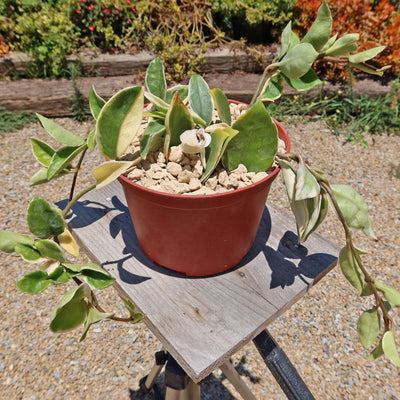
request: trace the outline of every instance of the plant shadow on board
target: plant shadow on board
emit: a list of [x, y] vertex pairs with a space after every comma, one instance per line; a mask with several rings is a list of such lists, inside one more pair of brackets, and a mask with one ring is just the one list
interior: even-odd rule
[[[239, 264], [230, 271], [244, 266], [249, 263], [262, 252], [272, 273], [270, 288], [275, 288], [279, 286], [282, 288], [292, 285], [297, 277], [307, 283], [313, 280], [323, 271], [337, 259], [333, 256], [325, 253], [318, 253], [309, 255], [306, 247], [297, 244], [297, 235], [291, 231], [285, 232], [281, 239], [277, 251], [267, 244], [271, 229], [271, 217], [267, 207], [265, 207], [255, 240], [251, 248]], [[188, 277], [154, 263], [146, 256], [140, 247], [135, 230], [132, 224], [128, 208], [117, 196], [112, 196], [111, 201], [112, 207], [99, 202], [86, 200], [77, 203], [73, 208], [74, 214], [67, 224], [74, 230], [94, 223], [112, 212], [112, 217], [108, 216], [110, 236], [114, 239], [121, 233], [125, 246], [123, 253], [127, 256], [117, 260], [110, 260], [104, 263], [105, 267], [116, 264], [120, 275], [120, 279], [127, 283], [138, 284], [150, 278], [135, 274], [127, 270], [124, 266], [125, 261], [134, 258], [144, 265], [158, 272], [172, 276], [181, 277], [187, 279], [200, 279], [196, 277]], [[297, 265], [293, 260], [300, 260]], [[64, 203], [57, 204], [61, 207]]]
[[[238, 265], [237, 268], [244, 266], [256, 257], [259, 253], [263, 253], [268, 265], [272, 272], [270, 287], [272, 289], [279, 286], [283, 289], [286, 286], [292, 285], [297, 277], [307, 284], [311, 282], [337, 259], [338, 258], [326, 253], [316, 253], [309, 255], [308, 250], [305, 246], [298, 244], [298, 237], [293, 231], [286, 231], [280, 240], [277, 250], [270, 247], [267, 243], [271, 230], [271, 221], [270, 214], [267, 207], [265, 207], [259, 228], [254, 242], [252, 247], [243, 259]], [[299, 260], [298, 264], [291, 260]]]

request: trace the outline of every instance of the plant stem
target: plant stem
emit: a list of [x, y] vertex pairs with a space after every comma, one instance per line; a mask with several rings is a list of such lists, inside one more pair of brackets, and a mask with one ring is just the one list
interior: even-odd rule
[[[375, 284], [375, 281], [364, 266], [359, 253], [354, 245], [351, 233], [344, 216], [341, 210], [331, 187], [326, 178], [322, 178], [320, 174], [316, 173], [312, 168], [308, 168], [308, 169], [316, 179], [321, 188], [323, 188], [328, 194], [332, 202], [333, 206], [345, 232], [346, 242], [346, 247], [355, 259], [362, 273], [363, 273], [365, 282], [371, 287], [376, 303], [376, 308], [380, 308], [384, 322], [385, 327], [385, 331], [391, 330], [393, 325], [393, 321], [385, 307], [383, 300], [378, 291]], [[294, 154], [289, 154], [277, 153], [276, 158], [288, 161], [294, 161], [298, 162], [298, 157]]]
[[85, 155], [88, 149], [88, 147], [86, 147], [81, 154], [78, 162], [76, 168], [76, 172], [75, 170], [74, 174], [70, 190], [69, 201], [69, 202], [73, 199], [74, 191], [76, 184], [77, 179], [79, 171]]
[[364, 266], [360, 256], [357, 250], [354, 245], [351, 233], [343, 215], [341, 211], [331, 187], [330, 187], [329, 183], [322, 181], [317, 178], [320, 185], [327, 192], [330, 197], [336, 212], [345, 232], [346, 240], [346, 247], [350, 250], [356, 261], [364, 276], [365, 282], [369, 284], [373, 292], [375, 298], [376, 304], [381, 310], [385, 326], [385, 330], [390, 330], [393, 324], [393, 321], [387, 311], [383, 301], [375, 285], [375, 281]]
[[62, 213], [63, 218], [65, 218], [68, 214], [73, 205], [84, 195], [95, 188], [97, 185], [97, 183], [92, 183], [94, 184], [90, 185], [84, 189], [79, 193], [71, 200], [70, 200], [65, 208]]
[[278, 64], [275, 63], [270, 65], [265, 68], [262, 76], [259, 82], [256, 90], [249, 105], [250, 108], [258, 99], [261, 94], [263, 88], [268, 79], [276, 72], [277, 66]]
[[[93, 307], [94, 306], [99, 312], [106, 313], [106, 312], [99, 304], [95, 295], [92, 290], [91, 294]], [[110, 319], [121, 322], [129, 322], [133, 320], [135, 319], [132, 316], [128, 317], [119, 317], [111, 316]]]

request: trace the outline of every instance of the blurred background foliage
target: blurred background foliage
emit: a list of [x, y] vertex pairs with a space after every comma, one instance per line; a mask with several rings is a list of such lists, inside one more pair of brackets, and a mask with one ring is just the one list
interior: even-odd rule
[[[282, 30], [289, 20], [293, 20], [295, 28], [299, 34], [303, 35], [314, 19], [321, 0], [208, 0], [158, 0], [96, 0], [0, 0], [0, 58], [10, 52], [24, 52], [32, 58], [28, 69], [30, 77], [68, 76], [69, 57], [89, 50], [96, 52], [123, 52], [134, 53], [145, 48], [162, 57], [166, 65], [169, 78], [177, 80], [197, 72], [204, 61], [204, 54], [209, 47], [228, 43], [262, 50], [262, 46], [277, 43]], [[379, 64], [392, 64], [391, 76], [400, 74], [400, 0], [327, 0], [334, 18], [334, 30], [342, 34], [350, 31], [360, 33], [360, 50], [386, 43], [387, 48], [378, 59]], [[317, 63], [317, 70], [328, 78], [338, 75], [337, 67]], [[340, 78], [346, 78], [346, 71], [339, 70]]]

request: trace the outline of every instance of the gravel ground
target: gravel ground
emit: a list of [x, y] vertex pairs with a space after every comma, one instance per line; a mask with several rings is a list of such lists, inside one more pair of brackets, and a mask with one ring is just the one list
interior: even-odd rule
[[[0, 254], [2, 276], [0, 290], [1, 327], [0, 332], [0, 399], [147, 399], [138, 390], [138, 380], [150, 370], [153, 353], [161, 347], [153, 334], [142, 324], [129, 326], [112, 322], [102, 323], [91, 329], [87, 339], [82, 343], [78, 342], [80, 333], [53, 334], [48, 328], [49, 314], [64, 292], [63, 287], [50, 287], [46, 293], [33, 296], [21, 293], [15, 287], [14, 282], [32, 269], [15, 256]], [[384, 359], [373, 362], [364, 361], [365, 352], [358, 340], [355, 330], [360, 309], [368, 307], [368, 302], [361, 303], [349, 284], [342, 279], [337, 267], [301, 300], [274, 323], [269, 328], [305, 380], [317, 399], [400, 399], [400, 371]], [[400, 178], [395, 176], [399, 169], [400, 137], [375, 136], [367, 138], [370, 144], [367, 149], [346, 144], [334, 136], [323, 122], [287, 120], [285, 124], [292, 141], [292, 152], [298, 152], [311, 161], [314, 166], [324, 169], [333, 182], [350, 184], [363, 195], [369, 205], [375, 231], [383, 240], [374, 242], [356, 234], [358, 246], [369, 251], [367, 266], [381, 279], [400, 288], [399, 250], [400, 242]], [[70, 178], [63, 178], [47, 186], [29, 188], [29, 177], [39, 168], [30, 153], [28, 137], [47, 138], [37, 123], [26, 128], [0, 137], [0, 150], [1, 164], [0, 229], [15, 230], [21, 233], [27, 232], [24, 214], [28, 203], [35, 193], [51, 202], [67, 196], [61, 185], [65, 183], [68, 188]], [[233, 362], [258, 399], [286, 399], [251, 343], [233, 357]], [[202, 399], [239, 399], [239, 396], [218, 370], [202, 384]], [[331, 216], [319, 231], [338, 245], [343, 244], [341, 232]], [[271, 190], [269, 201], [288, 207], [279, 177]], [[104, 306], [120, 313], [121, 309], [114, 290], [109, 287], [102, 298]], [[67, 128], [85, 136], [91, 124], [79, 124], [70, 119], [57, 120]], [[91, 154], [87, 162], [92, 163], [100, 159], [99, 155]], [[394, 313], [396, 325], [400, 327], [400, 312]]]

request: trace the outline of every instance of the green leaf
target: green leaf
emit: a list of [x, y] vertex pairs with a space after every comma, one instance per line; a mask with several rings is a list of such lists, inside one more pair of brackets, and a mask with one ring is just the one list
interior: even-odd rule
[[328, 203], [325, 193], [322, 193], [312, 198], [307, 198], [300, 200], [295, 200], [296, 186], [296, 182], [297, 178], [296, 174], [297, 170], [295, 170], [287, 160], [279, 160], [280, 165], [290, 205], [296, 220], [296, 223], [299, 243], [306, 241], [309, 235], [314, 232], [324, 219], [327, 213]]
[[86, 141], [87, 146], [90, 151], [93, 151], [96, 145], [96, 129], [95, 129], [91, 131], [87, 139], [87, 143]]
[[291, 32], [290, 44], [289, 45], [288, 51], [289, 51], [298, 44], [300, 43], [300, 39], [298, 35], [296, 34], [297, 33]]
[[[145, 96], [153, 105], [156, 109], [163, 113], [167, 113], [170, 107], [170, 104], [158, 97], [149, 92], [145, 92]], [[176, 91], [174, 94], [174, 98], [176, 93]]]
[[350, 33], [352, 34], [347, 34], [335, 41], [331, 47], [325, 51], [325, 55], [334, 57], [337, 56], [347, 55], [348, 54], [357, 51], [358, 47], [356, 43], [359, 38], [359, 33]]
[[23, 235], [8, 231], [0, 231], [0, 249], [5, 252], [7, 253], [11, 253], [15, 251], [15, 246], [18, 244], [24, 244], [32, 246], [34, 242], [34, 240], [28, 236], [27, 235]]
[[377, 309], [371, 309], [362, 313], [358, 321], [357, 327], [357, 331], [361, 342], [363, 346], [367, 349], [371, 347], [377, 338], [379, 334], [380, 328], [380, 318], [379, 313]]
[[394, 335], [392, 331], [388, 331], [383, 335], [382, 342], [382, 346], [384, 353], [386, 356], [395, 366], [400, 367], [400, 358], [399, 353], [396, 346]]
[[35, 235], [41, 239], [46, 239], [52, 236], [56, 236], [64, 232], [64, 222], [61, 211], [59, 209], [53, 208], [44, 200], [36, 196], [35, 197], [28, 206], [27, 220], [30, 231]]
[[[47, 167], [43, 167], [36, 173], [31, 177], [30, 182], [31, 186], [37, 185], [49, 182], [48, 175], [48, 169]], [[64, 169], [55, 176], [52, 177], [52, 180], [61, 177], [74, 172]]]
[[25, 293], [32, 294], [38, 294], [44, 290], [50, 285], [51, 281], [48, 280], [48, 274], [44, 271], [38, 270], [25, 275], [22, 279], [21, 279], [16, 282], [16, 285], [19, 290]]
[[215, 169], [219, 162], [229, 142], [238, 132], [238, 131], [229, 127], [224, 129], [218, 129], [213, 132], [211, 136], [211, 141], [210, 145], [206, 149], [207, 154], [207, 158], [206, 167], [201, 178], [202, 182], [206, 181]]
[[384, 354], [383, 348], [382, 345], [382, 341], [381, 339], [379, 343], [377, 346], [366, 358], [366, 360], [375, 360]]
[[373, 75], [382, 76], [384, 71], [385, 71], [391, 68], [391, 65], [387, 65], [378, 69], [376, 69], [367, 65], [368, 64], [359, 63], [355, 64], [351, 63], [348, 64], [353, 68], [356, 68], [362, 71]]
[[365, 284], [363, 288], [362, 293], [360, 295], [364, 297], [366, 297], [374, 294], [373, 290], [370, 284], [366, 283]]
[[285, 27], [282, 32], [281, 37], [281, 44], [278, 59], [279, 60], [286, 54], [289, 49], [289, 47], [291, 40], [292, 34], [292, 23], [290, 20], [289, 22]]
[[123, 302], [125, 306], [131, 315], [134, 315], [136, 311], [135, 310], [135, 305], [128, 299], [123, 298], [122, 296], [119, 296], [120, 298]]
[[96, 135], [97, 143], [102, 154], [111, 159], [115, 159], [124, 153], [137, 133], [142, 121], [144, 96], [144, 91], [142, 87], [137, 86], [124, 89], [115, 94], [103, 107], [98, 117], [96, 127]]
[[47, 167], [43, 167], [32, 176], [30, 180], [30, 185], [33, 186], [45, 183], [49, 182], [48, 181], [47, 175], [48, 169]]
[[166, 83], [163, 63], [159, 57], [157, 57], [150, 63], [147, 69], [145, 81], [147, 87], [150, 92], [161, 99], [165, 100], [166, 96]]
[[96, 92], [94, 86], [92, 85], [89, 92], [89, 102], [90, 110], [94, 118], [97, 119], [99, 115], [101, 110], [105, 103], [105, 100], [100, 97]]
[[313, 175], [309, 170], [301, 157], [299, 157], [300, 161], [299, 162], [298, 168], [296, 172], [296, 179], [294, 199], [297, 200], [303, 200], [309, 198], [313, 198], [318, 196], [321, 190], [320, 186], [316, 179]]
[[381, 52], [387, 47], [385, 46], [380, 46], [378, 47], [372, 48], [353, 55], [349, 56], [349, 62], [355, 64], [364, 62], [373, 58]]
[[298, 239], [299, 243], [305, 242], [311, 233], [317, 228], [320, 218], [321, 212], [322, 196], [318, 195], [318, 196], [311, 198], [307, 198], [299, 201], [305, 202], [306, 219], [303, 225], [298, 225]]
[[278, 135], [277, 128], [261, 101], [258, 101], [232, 125], [232, 128], [240, 132], [229, 142], [223, 155], [222, 160], [225, 167], [230, 171], [236, 169], [239, 164], [244, 164], [248, 171], [255, 172], [265, 171], [269, 169], [273, 163], [278, 144]]
[[141, 152], [140, 155], [144, 160], [149, 152], [159, 149], [164, 141], [163, 137], [166, 133], [165, 125], [159, 123], [155, 121], [150, 121], [147, 127], [142, 136], [140, 143]]
[[304, 43], [308, 43], [312, 44], [316, 51], [320, 51], [328, 41], [331, 34], [332, 26], [332, 16], [328, 5], [326, 1], [324, 0], [318, 10], [317, 16], [314, 22], [305, 36], [302, 41]]
[[293, 47], [283, 58], [279, 63], [279, 67], [282, 73], [291, 79], [297, 79], [301, 77], [307, 73], [318, 56], [318, 52], [316, 52], [313, 46], [309, 43], [300, 43]]
[[47, 179], [50, 180], [55, 177], [67, 167], [68, 167], [77, 155], [83, 151], [86, 147], [86, 143], [81, 146], [77, 147], [64, 147], [56, 151], [53, 155], [47, 171]]
[[92, 288], [101, 290], [113, 284], [115, 280], [110, 274], [101, 267], [95, 264], [90, 263], [82, 266], [81, 271], [82, 275], [86, 277], [88, 283]]
[[115, 278], [105, 274], [93, 271], [91, 271], [87, 270], [82, 273], [86, 278], [87, 283], [89, 284], [91, 288], [99, 290], [101, 290], [112, 285], [114, 283], [115, 279]]
[[65, 259], [62, 253], [62, 251], [58, 244], [53, 241], [49, 240], [40, 240], [35, 242], [35, 245], [41, 256], [44, 257], [61, 262], [61, 263], [65, 261]]
[[100, 266], [100, 265], [92, 263], [88, 263], [84, 265], [83, 265], [80, 270], [83, 271], [92, 271], [96, 272], [101, 273], [109, 277], [111, 277], [109, 273]]
[[27, 244], [17, 243], [14, 249], [16, 253], [22, 256], [24, 260], [33, 262], [38, 260], [42, 257], [41, 256], [38, 250], [37, 250], [32, 246]]
[[63, 266], [60, 265], [56, 268], [50, 273], [47, 271], [45, 271], [49, 273], [48, 278], [52, 283], [65, 283], [69, 281], [70, 277], [70, 275], [65, 271], [64, 270]]
[[63, 263], [64, 267], [65, 267], [69, 270], [75, 273], [80, 273], [82, 267], [78, 265], [69, 263]]
[[85, 143], [83, 139], [62, 127], [51, 120], [39, 114], [36, 114], [42, 125], [45, 130], [55, 139], [61, 144], [68, 146], [72, 146], [74, 147], [81, 146]]
[[146, 117], [151, 118], [156, 121], [162, 124], [164, 124], [166, 113], [165, 111], [165, 113], [161, 111], [145, 111], [143, 115], [144, 119]]
[[135, 305], [128, 299], [126, 299], [120, 296], [120, 298], [124, 303], [125, 306], [129, 312], [131, 316], [132, 317], [134, 318], [132, 322], [132, 323], [136, 323], [140, 321], [143, 317], [143, 314], [140, 313], [135, 311]]
[[323, 47], [323, 48], [318, 52], [323, 53], [331, 47], [335, 42], [337, 38], [338, 34], [338, 32], [336, 32], [333, 36], [329, 38], [329, 39]]
[[137, 312], [131, 317], [133, 318], [132, 321], [130, 321], [131, 324], [135, 324], [141, 321], [144, 317], [143, 313]]
[[348, 225], [354, 228], [362, 229], [365, 235], [369, 236], [376, 239], [375, 235], [372, 228], [368, 212], [368, 207], [361, 195], [360, 195], [352, 188], [346, 185], [334, 184], [331, 187], [340, 209]]
[[287, 192], [288, 198], [291, 203], [294, 201], [295, 197], [296, 174], [293, 167], [292, 166], [287, 160], [279, 159], [279, 164], [284, 179], [285, 187]]
[[166, 115], [165, 123], [167, 134], [165, 138], [165, 142], [164, 153], [168, 156], [170, 146], [176, 146], [180, 144], [180, 136], [184, 131], [194, 129], [194, 122], [188, 110], [182, 101], [178, 92], [176, 92], [172, 101], [171, 106]]
[[67, 293], [61, 298], [60, 302], [57, 307], [52, 311], [51, 315], [51, 319], [54, 319], [59, 311], [61, 309], [70, 302], [73, 301], [78, 301], [84, 299], [85, 297], [88, 298], [91, 296], [91, 291], [90, 287], [86, 284], [82, 284], [78, 286], [76, 286], [67, 291]]
[[109, 161], [102, 164], [95, 168], [92, 172], [97, 182], [96, 189], [99, 189], [107, 185], [112, 182], [116, 179], [125, 171], [131, 166], [133, 165], [133, 161]]
[[361, 295], [364, 285], [364, 276], [352, 252], [345, 246], [340, 252], [339, 257], [339, 263], [342, 271], [344, 275], [347, 279], [352, 285], [354, 287], [358, 290]]
[[231, 125], [231, 114], [230, 109], [229, 102], [226, 96], [222, 90], [217, 88], [210, 90], [210, 92], [213, 98], [219, 117], [221, 121], [229, 125]]
[[263, 89], [261, 96], [261, 100], [264, 101], [269, 100], [267, 101], [272, 101], [278, 99], [281, 95], [284, 89], [284, 78], [282, 74], [278, 74], [267, 80], [267, 81]]
[[104, 313], [99, 311], [94, 307], [91, 305], [89, 305], [88, 314], [87, 312], [87, 317], [84, 324], [84, 330], [81, 337], [79, 341], [83, 341], [86, 337], [88, 331], [92, 325], [97, 323], [105, 319], [107, 319], [112, 317], [115, 315], [112, 313]]
[[[297, 79], [291, 79], [285, 76], [285, 80], [290, 86], [298, 91], [307, 91], [322, 83], [322, 82], [318, 77], [316, 73], [310, 68], [306, 74], [301, 77]], [[283, 85], [282, 83], [282, 87], [283, 89]]]
[[186, 85], [177, 85], [169, 89], [167, 89], [165, 102], [166, 101], [169, 105], [171, 103], [174, 96], [176, 92], [179, 92], [180, 95], [182, 100], [185, 101], [185, 100], [188, 96], [188, 86]]
[[400, 292], [395, 289], [391, 287], [386, 285], [379, 281], [375, 281], [375, 285], [378, 290], [382, 292], [386, 300], [395, 306], [400, 307]]
[[307, 228], [301, 238], [300, 242], [306, 241], [310, 234], [313, 233], [324, 220], [327, 214], [329, 202], [326, 194], [322, 194], [318, 197], [320, 198], [308, 199], [305, 201], [310, 202], [313, 200], [312, 206], [313, 212], [311, 217]]
[[55, 315], [50, 324], [50, 329], [54, 332], [67, 331], [75, 328], [79, 326], [84, 323], [87, 317], [89, 307], [86, 301], [82, 299], [75, 299], [77, 300], [72, 300], [60, 308], [58, 308]]
[[52, 157], [55, 152], [56, 151], [44, 142], [40, 140], [33, 138], [30, 139], [33, 153], [36, 159], [43, 165], [47, 167], [48, 167], [51, 161]]
[[212, 96], [210, 92], [208, 85], [203, 78], [199, 75], [194, 75], [190, 78], [189, 85], [189, 104], [192, 110], [202, 118], [206, 122], [206, 126], [210, 124], [213, 116], [214, 104]]

